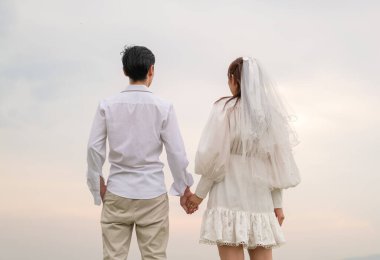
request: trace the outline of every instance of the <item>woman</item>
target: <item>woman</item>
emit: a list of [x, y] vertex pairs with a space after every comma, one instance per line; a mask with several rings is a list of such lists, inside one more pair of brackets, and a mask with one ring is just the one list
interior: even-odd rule
[[285, 241], [281, 227], [284, 217], [282, 206], [282, 190], [299, 184], [300, 177], [292, 152], [292, 147], [297, 144], [296, 136], [288, 121], [289, 117], [283, 104], [270, 81], [256, 60], [246, 57], [237, 59], [230, 64], [228, 71], [228, 83], [233, 97], [222, 98], [215, 102], [210, 116], [201, 138], [195, 160], [195, 173], [202, 175], [194, 195], [188, 199], [187, 206], [194, 212], [209, 192], [209, 198], [207, 208], [203, 216], [200, 239], [200, 243], [204, 243], [218, 246], [219, 253], [221, 260], [234, 259], [232, 260], [244, 259], [243, 248], [247, 248], [251, 259], [272, 259], [272, 248], [282, 245]]

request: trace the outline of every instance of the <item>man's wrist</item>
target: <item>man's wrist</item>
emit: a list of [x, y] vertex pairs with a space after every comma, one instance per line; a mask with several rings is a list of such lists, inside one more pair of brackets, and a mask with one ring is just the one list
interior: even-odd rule
[[187, 186], [183, 194], [183, 196], [188, 196], [192, 195], [192, 193], [189, 186]]

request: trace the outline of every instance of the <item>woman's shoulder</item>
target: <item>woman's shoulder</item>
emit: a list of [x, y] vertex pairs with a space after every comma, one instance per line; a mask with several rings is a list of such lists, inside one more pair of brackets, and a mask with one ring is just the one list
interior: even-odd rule
[[237, 99], [230, 96], [228, 97], [224, 97], [220, 98], [214, 102], [213, 109], [218, 109], [216, 110], [222, 111], [229, 110], [235, 107], [236, 103], [238, 100]]

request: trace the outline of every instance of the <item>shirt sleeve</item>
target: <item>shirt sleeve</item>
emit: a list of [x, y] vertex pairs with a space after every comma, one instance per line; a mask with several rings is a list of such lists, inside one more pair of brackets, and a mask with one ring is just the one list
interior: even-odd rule
[[271, 192], [274, 208], [282, 208], [282, 193], [283, 189], [273, 189]]
[[168, 162], [174, 181], [169, 191], [170, 195], [178, 196], [182, 196], [186, 188], [193, 185], [193, 178], [191, 174], [187, 172], [187, 167], [189, 163], [187, 159], [184, 143], [181, 135], [175, 112], [173, 107], [171, 104], [168, 114], [167, 119], [163, 123], [161, 134], [161, 138], [165, 146], [166, 153]]
[[213, 184], [223, 180], [226, 172], [228, 169], [230, 153], [230, 130], [228, 117], [224, 106], [217, 103], [214, 106], [201, 136], [201, 137], [196, 154], [195, 161], [195, 173], [201, 175], [201, 178], [197, 186], [195, 193], [197, 196], [204, 199], [210, 190]]
[[102, 168], [106, 158], [106, 136], [107, 138], [106, 122], [104, 106], [103, 102], [100, 102], [97, 109], [93, 122], [87, 147], [87, 184], [93, 196], [95, 205], [101, 205], [100, 188], [100, 176], [104, 177], [102, 173]]

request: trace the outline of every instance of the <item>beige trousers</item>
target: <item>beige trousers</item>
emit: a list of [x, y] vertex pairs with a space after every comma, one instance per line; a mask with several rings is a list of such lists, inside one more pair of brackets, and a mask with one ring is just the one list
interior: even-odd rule
[[103, 260], [123, 260], [127, 259], [132, 234], [134, 226], [136, 227], [136, 233], [138, 245], [141, 253], [142, 260], [166, 260], [166, 250], [168, 241], [169, 229], [169, 220], [168, 216], [169, 208], [168, 196], [167, 193], [152, 199], [130, 199], [122, 197], [112, 193], [107, 190], [104, 197], [103, 206], [101, 216], [101, 222], [103, 246]]

